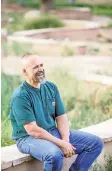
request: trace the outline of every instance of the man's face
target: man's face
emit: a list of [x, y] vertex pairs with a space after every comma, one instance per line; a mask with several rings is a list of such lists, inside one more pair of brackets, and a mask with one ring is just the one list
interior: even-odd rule
[[25, 67], [26, 73], [27, 78], [31, 81], [32, 80], [34, 82], [40, 83], [38, 82], [42, 83], [45, 82], [45, 72], [44, 68], [43, 63], [39, 57], [37, 56], [32, 56], [32, 57], [28, 59], [27, 66]]

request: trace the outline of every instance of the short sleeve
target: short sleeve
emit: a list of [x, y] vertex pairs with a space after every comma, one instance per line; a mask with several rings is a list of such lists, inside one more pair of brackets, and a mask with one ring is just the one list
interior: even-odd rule
[[22, 126], [27, 123], [31, 122], [36, 121], [35, 116], [32, 109], [30, 101], [28, 99], [21, 97], [19, 97], [19, 96], [15, 98], [12, 105], [12, 111], [18, 126]]
[[64, 106], [63, 101], [60, 95], [58, 88], [56, 86], [56, 101], [55, 114], [56, 117], [62, 115], [66, 113], [65, 107]]

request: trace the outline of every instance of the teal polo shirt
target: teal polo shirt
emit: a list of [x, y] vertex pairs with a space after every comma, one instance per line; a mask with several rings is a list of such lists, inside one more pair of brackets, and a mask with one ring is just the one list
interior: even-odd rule
[[12, 96], [11, 102], [10, 105], [10, 117], [13, 130], [12, 135], [12, 139], [15, 140], [16, 140], [24, 136], [28, 135], [23, 125], [30, 122], [35, 121], [36, 121], [37, 125], [42, 128], [48, 131], [48, 130], [56, 127], [56, 125], [55, 118], [66, 113], [63, 103], [58, 90], [55, 84], [51, 82], [47, 81], [46, 82], [46, 83], [41, 85], [40, 88], [35, 88], [25, 81], [20, 85], [20, 87], [15, 90]]

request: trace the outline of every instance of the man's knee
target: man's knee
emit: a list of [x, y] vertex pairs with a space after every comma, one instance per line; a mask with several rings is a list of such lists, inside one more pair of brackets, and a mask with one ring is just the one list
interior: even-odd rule
[[99, 154], [100, 154], [104, 146], [104, 144], [103, 140], [99, 137], [95, 135], [92, 135], [92, 139], [90, 140], [92, 140], [92, 144], [89, 148], [90, 152], [91, 150], [95, 152], [95, 151]]
[[99, 151], [100, 154], [104, 146], [104, 141], [99, 137], [98, 136], [96, 141]]
[[92, 135], [88, 136], [89, 140], [88, 146], [86, 148], [87, 151], [94, 151], [95, 153], [95, 151], [99, 154], [100, 154], [104, 146], [104, 144], [103, 140], [99, 137], [95, 135], [91, 134]]
[[53, 163], [58, 162], [62, 162], [64, 156], [62, 151], [59, 149], [53, 149], [51, 150], [50, 150], [47, 156], [50, 160], [52, 160]]

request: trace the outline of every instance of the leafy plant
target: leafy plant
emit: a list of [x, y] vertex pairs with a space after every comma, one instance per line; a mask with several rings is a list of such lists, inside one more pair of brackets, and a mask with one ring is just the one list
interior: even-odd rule
[[1, 102], [1, 116], [2, 124], [1, 131], [2, 135], [1, 140], [1, 144], [2, 146], [6, 146], [9, 145], [14, 144], [14, 141], [11, 140], [12, 126], [11, 128], [10, 118], [10, 114], [9, 116], [10, 110], [10, 101], [12, 94], [13, 90], [20, 84], [20, 78], [17, 76], [11, 76], [5, 75], [3, 72], [2, 74], [2, 84], [1, 99], [2, 99]]
[[27, 19], [24, 20], [24, 29], [30, 30], [31, 29], [37, 29], [46, 28], [50, 28], [63, 27], [64, 25], [61, 20], [57, 17], [52, 15], [45, 15], [47, 16], [43, 15], [37, 18]]
[[74, 56], [75, 53], [73, 48], [69, 46], [66, 45], [66, 47], [65, 45], [62, 51], [62, 56]]
[[2, 52], [4, 55], [5, 53], [7, 57], [7, 55], [12, 55], [21, 56], [26, 53], [28, 53], [26, 52], [32, 53], [32, 45], [30, 44], [22, 43], [14, 42], [13, 40], [12, 44], [9, 44], [5, 42], [2, 43]]
[[108, 155], [105, 160], [106, 162], [105, 167], [105, 171], [112, 171], [112, 155]]
[[109, 155], [106, 154], [105, 158], [105, 162], [104, 166], [102, 166], [98, 163], [97, 162], [96, 160], [90, 169], [90, 171], [111, 171], [112, 169], [112, 155], [108, 154]]

